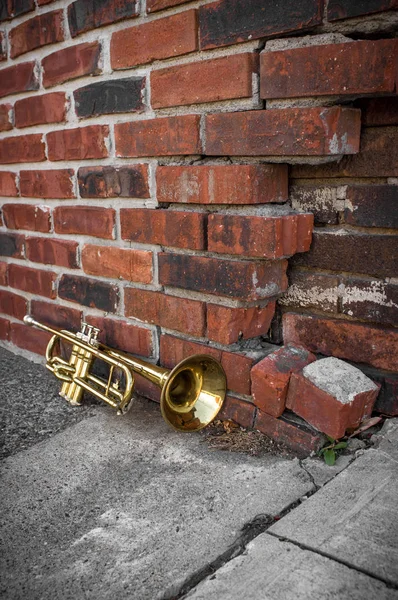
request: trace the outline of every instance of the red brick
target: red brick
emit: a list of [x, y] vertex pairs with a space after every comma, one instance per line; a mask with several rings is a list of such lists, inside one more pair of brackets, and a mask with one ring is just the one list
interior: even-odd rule
[[129, 240], [140, 243], [151, 244], [159, 244], [165, 246], [184, 248], [196, 250], [205, 249], [205, 230], [206, 216], [202, 213], [166, 210], [156, 210], [144, 209], [120, 209], [121, 229], [121, 235], [122, 239]]
[[83, 305], [101, 310], [107, 313], [115, 313], [118, 307], [119, 295], [118, 287], [114, 285], [85, 277], [81, 277], [73, 275], [65, 274], [61, 276], [58, 287], [58, 297]]
[[317, 452], [324, 444], [326, 439], [322, 434], [309, 427], [305, 422], [298, 419], [293, 419], [289, 416], [283, 416], [278, 419], [258, 409], [254, 427], [278, 443], [282, 443], [296, 453], [300, 458], [304, 458], [313, 452]]
[[12, 172], [2, 171], [0, 174], [0, 196], [11, 197], [18, 197], [18, 192], [16, 182], [16, 174]]
[[190, 10], [185, 12], [116, 32], [112, 35], [111, 44], [111, 65], [113, 69], [123, 69], [154, 61], [190, 53], [198, 49], [196, 10]]
[[307, 271], [299, 271], [293, 268], [289, 275], [289, 286], [286, 292], [282, 297], [278, 299], [278, 303], [283, 306], [296, 307], [300, 309], [305, 308], [313, 308], [327, 312], [335, 313], [339, 312], [339, 288], [340, 280], [338, 276], [328, 275]]
[[50, 231], [50, 221], [51, 209], [46, 206], [41, 206], [22, 204], [6, 204], [2, 206], [3, 216], [6, 226], [10, 229], [20, 229], [33, 231], [48, 232]]
[[366, 126], [398, 125], [398, 96], [388, 96], [390, 97], [370, 98], [366, 98], [360, 99], [355, 102], [355, 107], [361, 109], [361, 116], [362, 124]]
[[227, 394], [221, 410], [217, 418], [223, 420], [232, 420], [243, 427], [252, 428], [254, 421], [256, 409], [254, 405], [250, 403]]
[[14, 344], [19, 347], [37, 354], [43, 356], [45, 355], [46, 349], [51, 337], [51, 335], [44, 331], [19, 323], [11, 323], [10, 336], [10, 341]]
[[53, 303], [36, 300], [31, 301], [30, 313], [33, 318], [47, 325], [75, 332], [80, 331], [82, 318], [82, 311], [73, 308], [62, 306], [57, 302]]
[[275, 310], [275, 302], [270, 302], [264, 307], [237, 308], [233, 308], [212, 304], [207, 304], [207, 337], [213, 341], [228, 345], [236, 342], [240, 339], [247, 339], [256, 337], [260, 335], [264, 335], [268, 332]]
[[[0, 31], [0, 61], [6, 60], [7, 58], [7, 51], [5, 41], [5, 35], [3, 31]], [[1, 14], [0, 17], [1, 19]]]
[[23, 258], [23, 250], [24, 236], [10, 233], [0, 233], [0, 256], [7, 256], [17, 258]]
[[49, 12], [38, 15], [22, 23], [11, 30], [9, 35], [10, 43], [10, 57], [14, 58], [20, 55], [35, 49], [64, 40], [63, 25], [63, 10], [56, 10], [58, 11]]
[[107, 246], [85, 245], [82, 251], [82, 268], [86, 274], [144, 283], [151, 283], [153, 275], [152, 268], [153, 257], [152, 252], [148, 251]]
[[201, 166], [161, 166], [157, 168], [156, 175], [158, 202], [163, 203], [178, 203], [221, 204], [259, 204], [271, 202], [283, 202], [288, 199], [288, 174], [287, 165], [205, 165]]
[[74, 37], [92, 29], [111, 24], [127, 18], [138, 16], [139, 12], [139, 8], [136, 1], [132, 0], [101, 0], [101, 2], [92, 2], [89, 7], [86, 0], [77, 0], [68, 6], [68, 14], [69, 26], [72, 37]]
[[247, 111], [231, 113], [220, 113], [206, 116], [206, 155], [277, 156], [329, 156], [345, 154], [356, 154], [359, 150], [360, 128], [360, 110], [337, 107], [323, 108], [294, 108]]
[[195, 115], [179, 116], [117, 124], [115, 126], [116, 157], [133, 157], [201, 154], [201, 145], [199, 131], [200, 115]]
[[125, 320], [116, 320], [109, 318], [105, 318], [92, 316], [88, 316], [85, 320], [89, 323], [100, 329], [99, 340], [110, 347], [125, 352], [146, 357], [151, 357], [153, 352], [153, 346], [152, 331], [128, 322]]
[[227, 378], [227, 388], [235, 392], [246, 395], [250, 395], [251, 386], [250, 373], [252, 367], [254, 363], [254, 359], [252, 357], [236, 353], [223, 351], [221, 357], [221, 363], [225, 371]]
[[44, 143], [42, 139], [42, 134], [32, 134], [30, 135], [16, 136], [7, 138], [0, 140], [0, 163], [7, 164], [13, 163], [36, 162], [41, 162], [46, 160]]
[[97, 75], [102, 71], [99, 65], [101, 46], [96, 40], [95, 42], [89, 42], [69, 47], [55, 52], [45, 57], [42, 61], [42, 66], [44, 71], [43, 78], [43, 84], [45, 88], [51, 87], [86, 75]]
[[180, 5], [185, 3], [190, 0], [147, 0], [147, 6], [146, 4], [147, 12], [149, 13]]
[[72, 169], [64, 169], [54, 170], [46, 170], [38, 171], [32, 170], [28, 171], [20, 170], [20, 195], [23, 197], [29, 197], [51, 199], [58, 199], [75, 198], [73, 182], [74, 172]]
[[115, 212], [113, 209], [107, 208], [87, 206], [59, 206], [54, 209], [54, 228], [56, 233], [65, 234], [77, 234], [86, 235], [108, 239], [114, 239]]
[[352, 276], [342, 278], [343, 289], [341, 300], [341, 312], [356, 319], [363, 319], [386, 325], [396, 326], [397, 322], [398, 290], [398, 286], [382, 280], [377, 280]]
[[12, 123], [10, 119], [10, 112], [12, 108], [12, 104], [4, 104], [0, 105], [0, 132], [3, 131], [7, 131], [12, 129], [13, 127]]
[[161, 108], [210, 102], [251, 97], [253, 93], [252, 75], [258, 71], [258, 55], [251, 53], [243, 53], [235, 55], [194, 63], [175, 66], [151, 72], [151, 103], [153, 108]]
[[254, 301], [274, 296], [287, 288], [286, 270], [287, 261], [283, 260], [270, 262], [266, 261], [248, 261], [230, 260], [179, 254], [159, 253], [159, 279], [161, 284], [195, 291], [208, 293], [248, 301]]
[[9, 285], [8, 284], [8, 263], [2, 262], [0, 262], [0, 285], [5, 286]]
[[312, 242], [313, 231], [314, 225], [314, 216], [312, 213], [308, 214], [301, 214], [303, 213], [297, 215], [297, 246], [295, 251], [298, 253], [305, 252], [309, 252]]
[[36, 62], [28, 62], [11, 66], [0, 71], [0, 97], [38, 89], [39, 85], [38, 76], [35, 70]]
[[344, 359], [357, 363], [369, 364], [378, 368], [393, 371], [398, 371], [398, 332], [393, 329], [389, 329], [341, 320], [328, 319], [319, 317], [289, 313], [283, 316], [283, 330], [285, 343], [297, 344], [305, 347], [312, 352]]
[[14, 317], [21, 320], [23, 319], [27, 312], [27, 301], [25, 298], [10, 291], [4, 290], [0, 290], [0, 312]]
[[9, 340], [10, 328], [10, 322], [8, 319], [0, 318], [0, 339], [5, 340]]
[[26, 254], [28, 259], [34, 262], [53, 265], [70, 268], [78, 268], [77, 257], [77, 253], [78, 243], [70, 240], [64, 240], [42, 237], [38, 238], [34, 237], [26, 237]]
[[78, 176], [79, 189], [81, 197], [88, 198], [111, 198], [115, 197], [130, 198], [150, 198], [148, 175], [148, 165], [142, 164], [136, 164], [138, 165], [122, 166], [115, 167], [111, 166], [83, 167], [79, 169]]
[[346, 156], [338, 163], [318, 165], [296, 165], [292, 166], [291, 174], [293, 178], [318, 178], [351, 177], [365, 178], [398, 177], [398, 129], [391, 127], [375, 127], [373, 128], [363, 128], [361, 135], [361, 145], [359, 154], [352, 156]]
[[126, 316], [134, 317], [142, 321], [196, 336], [203, 336], [205, 333], [205, 304], [202, 302], [188, 299], [165, 295], [164, 293], [140, 290], [130, 288], [125, 290], [125, 312]]
[[135, 392], [146, 398], [150, 399], [155, 402], [159, 403], [161, 395], [161, 389], [153, 383], [147, 379], [142, 377], [138, 374], [134, 374], [135, 382]]
[[347, 202], [344, 212], [344, 220], [351, 225], [355, 225], [363, 227], [375, 227], [398, 228], [398, 213], [397, 209], [398, 201], [398, 185], [354, 185], [348, 187], [346, 193]]
[[261, 71], [260, 93], [262, 98], [291, 98], [335, 95], [339, 96], [367, 94], [393, 93], [396, 83], [396, 64], [398, 56], [398, 40], [366, 40], [346, 43], [303, 47], [272, 52], [263, 52], [260, 59]]
[[81, 160], [97, 158], [105, 158], [109, 154], [106, 142], [109, 135], [109, 127], [106, 125], [93, 125], [84, 128], [59, 130], [47, 134], [48, 154], [49, 160], [57, 161], [58, 160]]
[[37, 295], [44, 296], [50, 298], [55, 298], [55, 286], [56, 274], [52, 272], [35, 269], [15, 264], [9, 264], [9, 285], [14, 288], [18, 289]]
[[283, 346], [283, 347], [268, 355], [253, 367], [251, 372], [252, 392], [254, 404], [264, 412], [277, 418], [282, 415], [285, 409], [286, 399], [291, 374], [300, 371], [308, 364], [316, 360], [315, 356], [303, 348], [299, 348], [292, 346]]
[[391, 10], [398, 9], [398, 4], [397, 0], [368, 0], [359, 3], [355, 0], [330, 0], [328, 4], [327, 15], [328, 20], [332, 21], [356, 17]]
[[21, 128], [40, 124], [66, 122], [66, 96], [64, 92], [54, 92], [47, 94], [26, 98], [15, 102], [15, 126]]

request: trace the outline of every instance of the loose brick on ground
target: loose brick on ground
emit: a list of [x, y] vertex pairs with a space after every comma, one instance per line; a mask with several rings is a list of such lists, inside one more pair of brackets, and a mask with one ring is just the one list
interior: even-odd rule
[[207, 337], [211, 340], [223, 344], [228, 345], [236, 342], [240, 339], [248, 339], [264, 335], [268, 332], [275, 310], [275, 302], [269, 302], [266, 306], [262, 307], [238, 308], [227, 307], [215, 304], [207, 304]]

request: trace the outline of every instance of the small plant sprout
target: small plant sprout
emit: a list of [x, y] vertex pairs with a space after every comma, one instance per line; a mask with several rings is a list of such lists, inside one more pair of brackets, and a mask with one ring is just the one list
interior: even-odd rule
[[337, 457], [338, 451], [347, 448], [347, 442], [343, 441], [336, 440], [330, 436], [326, 436], [328, 440], [327, 444], [318, 452], [319, 456], [323, 456], [325, 463], [330, 466], [334, 465]]

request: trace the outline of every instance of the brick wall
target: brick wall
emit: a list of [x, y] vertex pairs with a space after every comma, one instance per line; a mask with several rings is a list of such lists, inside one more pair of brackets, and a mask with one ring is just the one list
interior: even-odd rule
[[[396, 244], [398, 172], [397, 29], [397, 0], [337, 1], [268, 2], [257, 0], [145, 0], [102, 0], [94, 3], [83, 0], [7, 0], [0, 10], [0, 255], [0, 338], [7, 347], [43, 354], [47, 336], [22, 324], [24, 313], [59, 327], [78, 329], [82, 318], [103, 328], [102, 339], [111, 345], [169, 367], [193, 352], [207, 352], [221, 361], [227, 373], [230, 393], [223, 413], [268, 432], [276, 425], [257, 413], [251, 397], [251, 368], [282, 341], [299, 344], [320, 355], [332, 355], [356, 363], [385, 386], [381, 398], [389, 398], [397, 386], [397, 315]], [[139, 379], [138, 388], [150, 397], [158, 396], [152, 385]], [[282, 418], [277, 427], [288, 434], [294, 426]]]

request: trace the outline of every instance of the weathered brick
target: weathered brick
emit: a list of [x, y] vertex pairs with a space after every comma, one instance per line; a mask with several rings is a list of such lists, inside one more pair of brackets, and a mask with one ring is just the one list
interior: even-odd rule
[[89, 42], [69, 47], [55, 52], [42, 59], [43, 77], [43, 84], [45, 88], [51, 87], [86, 75], [96, 75], [102, 72], [99, 65], [101, 46], [96, 40], [95, 42]]
[[[5, 35], [3, 31], [0, 31], [0, 61], [6, 60], [7, 58], [7, 51], [5, 41]], [[1, 12], [1, 7], [0, 10]]]
[[243, 427], [252, 428], [253, 426], [256, 410], [255, 406], [251, 403], [232, 396], [228, 394], [225, 399], [221, 410], [218, 415], [218, 419], [225, 420], [232, 420]]
[[63, 9], [55, 11], [44, 13], [22, 23], [11, 30], [9, 35], [10, 43], [10, 57], [14, 58], [20, 55], [35, 49], [64, 40], [63, 23]]
[[16, 174], [12, 172], [4, 171], [0, 171], [0, 196], [9, 197], [18, 197], [18, 191], [16, 183]]
[[119, 295], [117, 286], [96, 280], [67, 274], [63, 274], [59, 282], [58, 289], [58, 295], [59, 297], [82, 305], [112, 313], [116, 312], [118, 305]]
[[77, 234], [86, 235], [108, 239], [114, 239], [115, 212], [113, 209], [107, 208], [87, 206], [59, 206], [54, 209], [54, 228], [56, 233], [65, 234]]
[[55, 298], [55, 286], [56, 274], [50, 271], [46, 271], [35, 269], [23, 265], [11, 264], [9, 266], [9, 286], [18, 289], [34, 294], [51, 298]]
[[47, 134], [48, 154], [49, 160], [57, 161], [58, 160], [79, 160], [108, 157], [109, 152], [106, 143], [109, 133], [109, 127], [106, 125], [93, 125], [82, 128], [58, 130]]
[[69, 26], [72, 37], [75, 37], [87, 31], [132, 17], [138, 16], [139, 12], [136, 0], [104, 0], [88, 3], [84, 0], [77, 0], [68, 6], [68, 16]]
[[185, 3], [190, 0], [147, 0], [147, 12], [149, 13], [180, 5]]
[[398, 228], [398, 185], [356, 185], [352, 186], [348, 186], [346, 194], [347, 201], [344, 212], [344, 221], [350, 224], [363, 227]]
[[391, 235], [370, 234], [359, 232], [349, 232], [342, 229], [336, 230], [318, 230], [314, 232], [313, 241], [310, 251], [303, 254], [295, 255], [291, 260], [291, 264], [322, 269], [360, 273], [364, 273], [370, 275], [391, 277], [395, 277], [398, 258], [397, 236]]
[[271, 415], [276, 418], [282, 415], [285, 409], [286, 400], [291, 374], [300, 371], [308, 364], [316, 360], [315, 356], [303, 348], [286, 345], [267, 356], [253, 367], [251, 371], [252, 392], [254, 404], [264, 412]]
[[10, 334], [10, 322], [9, 320], [4, 318], [0, 318], [0, 339], [5, 340], [9, 340]]
[[12, 106], [11, 104], [4, 104], [0, 105], [0, 132], [3, 131], [7, 131], [12, 129], [13, 127], [10, 117]]
[[23, 247], [24, 237], [20, 235], [8, 233], [0, 233], [0, 256], [7, 256], [17, 258], [23, 258]]
[[347, 43], [318, 45], [272, 52], [263, 52], [260, 59], [261, 71], [260, 93], [262, 98], [289, 98], [337, 95], [343, 97], [347, 95], [393, 93], [396, 83], [396, 64], [398, 56], [398, 40], [366, 40]]
[[4, 262], [0, 262], [0, 285], [3, 286], [7, 286], [8, 284], [8, 263]]
[[308, 271], [299, 271], [292, 269], [289, 275], [289, 286], [286, 292], [278, 299], [278, 303], [283, 306], [303, 308], [313, 308], [327, 312], [335, 313], [339, 312], [339, 287], [340, 280], [337, 276], [315, 273]]
[[264, 261], [249, 261], [229, 260], [206, 257], [177, 254], [159, 253], [159, 277], [162, 284], [185, 289], [249, 301], [254, 301], [274, 296], [286, 289], [287, 280], [285, 274], [287, 261], [283, 260], [270, 262]]
[[152, 356], [153, 350], [152, 330], [140, 327], [125, 320], [117, 320], [109, 318], [105, 318], [92, 316], [88, 316], [85, 320], [90, 324], [93, 325], [101, 330], [98, 339], [103, 343], [118, 350], [136, 355], [147, 357]]
[[50, 227], [51, 209], [46, 206], [42, 206], [22, 204], [6, 204], [2, 206], [3, 216], [7, 228], [12, 229], [18, 229], [45, 232], [50, 232]]
[[291, 172], [292, 178], [318, 178], [351, 177], [365, 178], [376, 177], [398, 177], [398, 129], [391, 127], [375, 127], [373, 128], [364, 128], [361, 133], [361, 145], [359, 154], [352, 156], [344, 156], [338, 163], [318, 165], [293, 165]]
[[13, 94], [21, 93], [26, 91], [37, 90], [39, 86], [38, 76], [35, 70], [35, 62], [28, 62], [11, 66], [0, 71], [0, 97], [2, 97]]
[[330, 0], [328, 4], [327, 15], [328, 20], [331, 21], [345, 19], [391, 10], [398, 9], [398, 4], [397, 0], [363, 0], [359, 3], [355, 0]]
[[230, 113], [220, 113], [206, 116], [206, 155], [231, 155], [290, 156], [328, 156], [357, 153], [359, 149], [360, 127], [360, 110], [338, 107], [293, 108], [249, 111]]
[[31, 11], [35, 9], [35, 4], [34, 0], [6, 0], [1, 3], [0, 8], [0, 20], [4, 20], [13, 18]]
[[227, 377], [227, 387], [234, 392], [246, 395], [250, 395], [251, 386], [250, 375], [251, 368], [253, 368], [254, 360], [252, 356], [241, 353], [229, 352], [223, 351], [221, 357], [221, 362]]
[[354, 105], [357, 108], [361, 109], [361, 119], [363, 125], [368, 126], [398, 125], [398, 96], [387, 96], [389, 97], [371, 98], [363, 98], [356, 101]]
[[205, 333], [205, 304], [199, 301], [165, 295], [164, 293], [132, 289], [125, 289], [125, 312], [126, 316], [134, 317], [142, 321], [195, 336], [203, 336]]
[[398, 416], [398, 374], [388, 373], [380, 373], [380, 378], [375, 374], [372, 373], [370, 376], [373, 380], [381, 384], [382, 386], [381, 390], [374, 406], [374, 411], [391, 416]]
[[344, 205], [345, 191], [343, 195], [344, 187], [316, 184], [318, 185], [292, 185], [290, 188], [289, 200], [293, 209], [303, 212], [312, 212], [314, 216], [314, 220], [315, 224], [337, 224], [339, 221], [339, 212], [344, 211]]
[[51, 335], [44, 331], [19, 323], [10, 323], [10, 341], [17, 346], [42, 356], [44, 355], [49, 341], [50, 341]]
[[[297, 214], [297, 245], [295, 251], [298, 253], [304, 252], [308, 252], [311, 246], [312, 242], [312, 238], [314, 226], [314, 217], [312, 213], [305, 214]], [[294, 220], [287, 220], [287, 225], [291, 224], [291, 226], [294, 226]], [[293, 239], [293, 236], [290, 237]]]
[[152, 252], [148, 251], [107, 246], [85, 245], [82, 250], [82, 267], [85, 273], [98, 276], [144, 283], [151, 283], [153, 275], [152, 270]]
[[0, 312], [4, 314], [12, 316], [18, 319], [23, 319], [27, 312], [27, 300], [23, 297], [11, 291], [7, 290], [0, 290]]
[[81, 329], [82, 311], [72, 308], [63, 306], [56, 302], [52, 303], [39, 300], [31, 300], [30, 312], [31, 316], [37, 320], [51, 326], [77, 332]]
[[41, 124], [65, 122], [66, 116], [66, 96], [64, 92], [55, 92], [47, 94], [26, 98], [15, 102], [15, 126], [19, 128]]
[[205, 249], [205, 233], [206, 215], [202, 213], [188, 212], [182, 211], [142, 209], [120, 209], [121, 229], [121, 238], [127, 240], [131, 240], [135, 242], [149, 244], [159, 244], [165, 246], [184, 248], [196, 250]]
[[24, 170], [20, 171], [20, 193], [22, 197], [29, 197], [51, 199], [66, 199], [75, 197], [73, 182], [74, 172], [72, 169], [54, 169], [52, 170], [43, 170], [39, 171], [33, 170]]
[[6, 138], [0, 140], [0, 163], [7, 164], [29, 162], [41, 162], [46, 160], [44, 143], [42, 139], [42, 134], [30, 134], [32, 135], [17, 136]]
[[143, 101], [145, 91], [146, 77], [131, 77], [123, 79], [103, 81], [91, 84], [74, 91], [75, 107], [77, 116], [81, 118], [115, 113], [132, 112], [139, 112], [145, 109]]
[[190, 53], [198, 49], [197, 34], [197, 19], [195, 10], [191, 10], [116, 32], [111, 37], [111, 65], [113, 69], [124, 69], [154, 61]]
[[240, 338], [245, 339], [253, 338], [261, 335], [265, 335], [268, 331], [275, 311], [275, 302], [270, 302], [265, 307], [234, 308], [211, 304], [207, 304], [207, 337], [213, 341], [228, 345], [237, 342]]
[[341, 312], [355, 318], [369, 320], [377, 323], [395, 325], [397, 324], [398, 312], [398, 286], [381, 280], [366, 279], [357, 277], [343, 277], [343, 283], [344, 285], [341, 296]]
[[207, 49], [246, 41], [257, 38], [274, 37], [279, 34], [311, 29], [322, 22], [323, 4], [322, 0], [305, 0], [296, 5], [293, 11], [289, 3], [276, 3], [264, 5], [260, 0], [220, 0], [200, 7], [199, 13], [200, 33], [200, 41], [201, 49]]
[[81, 198], [110, 198], [114, 197], [131, 198], [150, 198], [148, 175], [148, 165], [141, 164], [122, 167], [105, 166], [91, 167], [83, 167], [78, 170], [78, 181]]
[[287, 313], [283, 318], [284, 342], [301, 345], [312, 352], [344, 359], [357, 363], [369, 364], [378, 368], [393, 371], [398, 371], [398, 332], [393, 329], [384, 328], [341, 320], [328, 319], [320, 317]]
[[200, 154], [202, 150], [200, 141], [199, 128], [200, 119], [199, 115], [185, 115], [127, 123], [115, 124], [116, 157], [137, 157]]
[[230, 56], [171, 67], [151, 72], [151, 104], [153, 108], [161, 108], [199, 103], [203, 103], [234, 99], [251, 97], [253, 92], [252, 87], [252, 76], [258, 69], [258, 55], [253, 53], [244, 53]]
[[158, 202], [163, 203], [235, 204], [258, 204], [272, 202], [283, 202], [288, 199], [288, 174], [287, 165], [204, 165], [202, 166], [161, 166], [157, 168], [156, 175]]
[[40, 238], [32, 237], [26, 237], [26, 255], [30, 261], [70, 268], [78, 268], [77, 253], [78, 243], [71, 240], [65, 240], [41, 237]]

